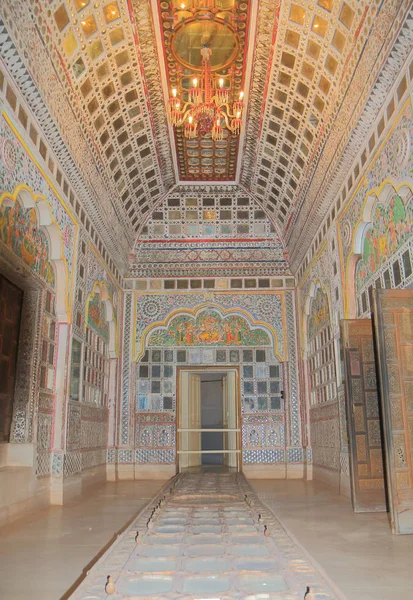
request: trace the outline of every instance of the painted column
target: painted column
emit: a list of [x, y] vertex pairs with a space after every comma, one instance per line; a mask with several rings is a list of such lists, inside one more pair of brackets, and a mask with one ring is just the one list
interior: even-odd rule
[[67, 397], [67, 369], [69, 353], [69, 343], [71, 327], [69, 323], [57, 323], [57, 353], [55, 379], [55, 396], [52, 441], [52, 470], [51, 493], [51, 504], [63, 504], [63, 483], [67, 420], [67, 410], [68, 406]]

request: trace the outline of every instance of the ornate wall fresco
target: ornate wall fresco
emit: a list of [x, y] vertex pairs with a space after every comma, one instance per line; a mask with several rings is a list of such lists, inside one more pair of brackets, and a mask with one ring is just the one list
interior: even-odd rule
[[31, 270], [50, 286], [54, 288], [55, 282], [54, 269], [49, 260], [49, 243], [46, 234], [38, 228], [35, 209], [30, 209], [26, 210], [17, 202], [14, 207], [4, 206], [0, 207], [0, 238], [7, 246], [11, 247], [15, 254], [25, 262], [29, 266]]
[[[412, 207], [411, 198], [413, 191], [411, 176], [413, 169], [413, 118], [410, 102], [403, 109], [392, 128], [385, 144], [369, 168], [338, 220], [342, 280], [345, 293], [344, 304], [345, 312], [350, 318], [356, 316], [356, 295], [380, 278], [381, 287], [395, 287], [408, 285], [412, 278], [411, 268], [413, 256], [409, 241], [412, 229]], [[385, 279], [383, 275], [393, 256], [397, 257], [406, 247], [410, 256], [400, 260], [395, 273], [391, 267]], [[367, 297], [362, 310], [358, 310], [359, 314], [369, 314], [369, 303]]]
[[100, 293], [96, 293], [89, 299], [87, 315], [88, 315], [87, 324], [90, 327], [107, 343], [109, 342], [109, 325], [107, 320], [107, 316], [105, 304], [102, 301]]
[[[22, 141], [7, 114], [3, 113], [0, 119], [0, 157], [3, 167], [0, 173], [0, 241], [10, 246], [14, 254], [31, 269], [33, 275], [57, 291], [61, 290], [61, 279], [57, 278], [54, 261], [59, 255], [55, 250], [61, 247], [61, 258], [70, 286], [64, 295], [68, 310], [73, 317], [72, 330], [80, 342], [84, 340], [85, 322], [89, 322], [108, 338], [113, 339], [112, 356], [116, 356], [117, 348], [118, 306], [120, 294], [119, 286], [108, 272], [85, 230], [57, 195]], [[16, 391], [14, 441], [19, 443], [37, 440], [36, 475], [40, 477], [54, 476], [62, 478], [106, 463], [109, 411], [114, 421], [115, 380], [109, 398], [110, 407], [81, 406], [75, 402], [68, 402], [67, 419], [62, 428], [68, 447], [54, 451], [53, 426], [56, 408], [56, 388], [41, 389], [39, 382]], [[25, 294], [27, 301], [23, 310], [24, 315], [30, 313], [23, 325], [23, 334], [31, 346], [25, 349], [19, 378], [22, 382], [35, 380], [33, 373], [40, 369], [42, 342], [51, 316], [45, 313], [47, 307], [41, 300], [42, 296], [28, 290]], [[56, 347], [53, 370], [55, 368], [58, 354], [64, 352], [66, 364], [70, 365], [70, 357], [65, 346]], [[98, 284], [103, 293], [105, 301], [99, 293], [93, 295], [90, 304], [88, 298]], [[106, 322], [108, 301], [111, 309], [111, 320]], [[48, 260], [53, 251], [54, 260]], [[70, 285], [75, 277], [76, 285]], [[69, 378], [70, 368], [65, 374]]]
[[287, 349], [285, 339], [285, 310], [283, 293], [261, 293], [253, 292], [249, 294], [232, 292], [226, 293], [212, 293], [162, 294], [136, 294], [136, 312], [135, 355], [143, 353], [143, 334], [146, 329], [158, 321], [163, 321], [175, 310], [185, 308], [189, 310], [193, 310], [205, 304], [219, 309], [223, 312], [234, 311], [246, 311], [254, 320], [254, 325], [265, 324], [274, 332], [274, 341], [276, 345], [274, 350], [281, 360], [287, 360]]
[[237, 315], [223, 317], [218, 311], [210, 310], [205, 310], [193, 318], [187, 315], [179, 316], [171, 320], [166, 329], [158, 329], [151, 334], [148, 340], [147, 346], [208, 346], [231, 345], [254, 346], [269, 346], [271, 342], [268, 334], [260, 328], [252, 329], [245, 319]]
[[402, 198], [397, 194], [392, 197], [387, 205], [377, 202], [373, 210], [374, 217], [372, 227], [365, 233], [361, 258], [357, 264], [356, 275], [356, 291], [358, 292], [372, 281], [383, 264], [387, 261], [388, 257], [398, 250], [404, 243], [410, 239], [412, 232], [411, 228], [413, 220], [413, 204], [410, 197], [407, 206]]
[[[175, 459], [175, 417], [177, 406], [178, 367], [197, 366], [201, 369], [206, 365], [213, 365], [221, 370], [227, 368], [239, 368], [243, 439], [243, 460], [247, 463], [283, 462], [287, 460], [286, 449], [286, 410], [289, 414], [292, 409], [286, 407], [282, 397], [282, 392], [285, 388], [283, 381], [283, 367], [270, 349], [260, 346], [251, 347], [240, 345], [235, 346], [199, 344], [195, 341], [194, 345], [184, 346], [180, 345], [150, 346], [138, 363], [132, 366], [132, 395], [134, 399], [136, 456], [137, 462], [152, 462], [173, 463]], [[217, 311], [208, 310], [200, 313], [198, 322], [203, 322], [218, 315]], [[166, 422], [173, 424], [165, 429]], [[177, 316], [171, 323], [181, 318]]]
[[311, 310], [309, 319], [308, 334], [309, 338], [311, 339], [330, 322], [329, 307], [327, 294], [319, 287], [316, 292], [316, 294], [311, 303]]
[[[339, 321], [342, 313], [341, 288], [338, 248], [334, 227], [332, 227], [306, 272], [299, 286], [300, 323], [301, 333], [301, 348], [303, 361], [307, 361], [308, 385], [307, 409], [303, 417], [303, 427], [308, 437], [307, 441], [314, 468], [340, 469], [340, 460], [343, 465], [348, 465], [348, 457], [345, 435], [346, 427], [344, 402], [340, 395], [341, 389], [335, 381], [338, 372], [334, 369], [339, 333]], [[320, 347], [320, 352], [324, 354], [320, 360], [319, 367], [311, 369], [311, 361], [317, 363], [314, 339], [329, 326], [333, 338], [328, 341], [328, 359], [325, 354], [324, 343]], [[329, 373], [321, 372], [320, 368], [323, 363], [328, 363]], [[328, 393], [325, 385], [320, 385], [322, 378], [329, 378], [324, 381], [328, 386]], [[348, 474], [348, 466], [345, 469]]]
[[177, 367], [216, 365], [220, 368], [239, 368], [243, 434], [243, 459], [245, 464], [303, 463], [300, 427], [299, 389], [293, 292], [237, 292], [217, 293], [211, 292], [175, 293], [128, 293], [126, 299], [121, 427], [122, 440], [125, 446], [117, 451], [117, 461], [125, 463], [159, 463], [172, 464], [175, 460], [175, 438], [170, 434], [162, 436], [167, 445], [159, 444], [161, 432], [175, 426]]
[[[411, 280], [411, 261], [404, 256], [412, 247], [411, 174], [413, 170], [413, 122], [410, 103], [403, 107], [390, 132], [387, 140], [362, 178], [358, 188], [334, 223], [314, 257], [310, 256], [310, 264], [299, 284], [301, 313], [302, 346], [305, 357], [309, 350], [308, 342], [309, 332], [313, 330], [313, 320], [310, 315], [311, 303], [317, 302], [317, 290], [321, 287], [327, 291], [331, 307], [331, 326], [335, 340], [335, 352], [339, 351], [340, 340], [339, 321], [347, 315], [351, 316], [349, 300], [353, 300], [353, 311], [357, 310], [355, 301], [370, 285], [376, 285], [377, 278], [382, 287], [393, 287], [396, 282], [395, 272], [388, 266], [398, 262], [402, 285]], [[341, 383], [341, 369], [337, 369], [337, 402], [328, 403], [324, 406], [314, 406], [309, 409], [309, 428], [314, 464], [348, 475], [349, 471], [347, 430], [343, 387]], [[386, 282], [385, 271], [391, 271]], [[348, 277], [352, 267], [353, 278]]]
[[7, 192], [12, 193], [22, 182], [38, 195], [44, 196], [61, 234], [65, 258], [67, 263], [69, 274], [72, 274], [73, 264], [75, 259], [77, 223], [63, 203], [59, 200], [23, 145], [14, 128], [4, 112], [0, 118], [0, 156], [4, 166], [1, 172], [0, 187], [0, 194]]

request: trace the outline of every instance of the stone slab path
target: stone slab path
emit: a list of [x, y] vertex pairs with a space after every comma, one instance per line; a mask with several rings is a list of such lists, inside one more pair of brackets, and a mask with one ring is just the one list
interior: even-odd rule
[[[300, 546], [294, 541], [275, 516], [258, 498], [242, 474], [181, 474], [161, 490], [160, 494], [143, 510], [133, 523], [98, 561], [72, 596], [71, 600], [99, 600], [110, 597], [117, 600], [302, 600], [308, 585], [313, 595], [311, 600], [343, 600], [343, 595], [333, 591], [331, 585]], [[111, 583], [105, 589], [108, 575]]]

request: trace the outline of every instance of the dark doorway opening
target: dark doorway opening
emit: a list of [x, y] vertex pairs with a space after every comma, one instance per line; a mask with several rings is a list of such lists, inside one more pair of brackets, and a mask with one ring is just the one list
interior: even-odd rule
[[0, 274], [0, 442], [9, 442], [12, 422], [14, 396], [20, 323], [23, 299], [23, 291], [17, 287]]
[[[201, 429], [221, 429], [224, 427], [223, 420], [223, 373], [205, 373], [201, 375]], [[201, 449], [210, 451], [213, 450], [223, 450], [223, 432], [210, 431], [201, 433]], [[210, 454], [202, 454], [202, 465], [222, 465], [224, 456], [222, 453], [212, 453]]]

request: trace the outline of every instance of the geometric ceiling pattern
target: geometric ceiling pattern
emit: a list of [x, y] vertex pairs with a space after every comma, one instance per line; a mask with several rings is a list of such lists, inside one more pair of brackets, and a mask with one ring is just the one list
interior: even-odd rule
[[154, 198], [158, 197], [165, 188], [161, 178], [157, 156], [157, 148], [151, 134], [150, 119], [144, 86], [141, 80], [139, 58], [126, 2], [95, 3], [90, 0], [54, 0], [48, 7], [48, 24], [65, 70], [68, 84], [76, 99], [77, 117], [83, 122], [88, 136], [92, 140], [91, 151], [98, 162], [102, 161], [110, 175], [124, 211], [133, 228], [137, 229], [142, 218], [149, 212]]
[[273, 224], [259, 204], [252, 198], [250, 194], [241, 188], [228, 185], [220, 187], [219, 196], [207, 190], [201, 192], [198, 186], [183, 186], [170, 193], [152, 214], [150, 219], [141, 231], [131, 257], [131, 275], [142, 277], [172, 276], [176, 277], [195, 276], [208, 277], [212, 276], [290, 275], [284, 246]]
[[[176, 258], [176, 274], [219, 267], [230, 274], [239, 264], [264, 271], [289, 269], [286, 257], [297, 267], [347, 173], [360, 142], [353, 135], [363, 116], [365, 128], [373, 123], [381, 104], [369, 102], [382, 68], [395, 46], [412, 3], [398, 0], [316, 0], [310, 4], [307, 0], [170, 0], [2, 0], [0, 16], [18, 54], [19, 68], [14, 54], [6, 57], [5, 62], [40, 122], [47, 140], [55, 151], [87, 214], [121, 272], [154, 273], [156, 259], [172, 268], [171, 256]], [[223, 140], [212, 141], [210, 131], [189, 140], [182, 135], [182, 127], [172, 128], [168, 121], [168, 101], [175, 86], [184, 99], [199, 64], [200, 45], [212, 49], [214, 86], [221, 77], [230, 95], [229, 105], [244, 92], [241, 136], [225, 131]], [[178, 243], [203, 250], [188, 261], [178, 254]], [[34, 81], [38, 94], [26, 93], [25, 78]], [[217, 249], [217, 244], [226, 245], [229, 253]], [[389, 75], [385, 84], [390, 88], [393, 80]]]
[[260, 197], [265, 197], [268, 207], [276, 216], [284, 230], [295, 207], [295, 199], [307, 166], [316, 162], [338, 105], [341, 94], [347, 85], [355, 61], [357, 53], [355, 45], [355, 32], [363, 26], [365, 5], [371, 1], [348, 0], [341, 2], [334, 0], [320, 0], [311, 4], [298, 1], [281, 3], [276, 47], [274, 52], [270, 82], [262, 122], [262, 136], [260, 140], [258, 156], [260, 160], [251, 179], [251, 185]]
[[[303, 235], [309, 235], [308, 244], [329, 207], [325, 201], [327, 196], [332, 203], [336, 187], [329, 189], [328, 184], [343, 154], [358, 119], [368, 103], [370, 95], [384, 61], [393, 45], [401, 24], [411, 10], [411, 2], [372, 2], [368, 0], [321, 0], [311, 3], [299, 0], [292, 2], [275, 2], [275, 22], [273, 21], [273, 53], [262, 60], [267, 64], [267, 84], [257, 86], [253, 93], [257, 99], [261, 90], [261, 101], [256, 101], [248, 113], [247, 134], [248, 144], [244, 155], [240, 181], [246, 188], [254, 190], [266, 209], [275, 215], [291, 256], [305, 251], [307, 247], [303, 242]], [[369, 119], [370, 125], [375, 120], [377, 108], [371, 104]], [[347, 160], [354, 158], [354, 147]]]
[[[161, 37], [168, 90], [175, 89], [182, 106], [188, 99], [189, 90], [193, 87], [194, 77], [201, 87], [204, 83], [201, 79], [201, 48], [207, 46], [210, 50], [211, 81], [213, 85], [213, 92], [219, 88], [219, 80], [228, 95], [227, 102], [230, 107], [238, 99], [245, 83], [245, 69], [249, 22], [249, 1], [238, 3], [233, 0], [212, 0], [208, 2], [196, 0], [174, 0], [169, 3], [158, 0], [157, 4]], [[204, 113], [199, 126], [205, 133], [193, 139], [185, 139], [182, 125], [175, 128], [175, 142], [180, 180], [203, 181], [234, 180], [235, 176], [239, 137], [224, 127], [223, 132], [223, 139], [214, 141], [211, 136], [211, 129], [213, 122], [211, 115]]]

